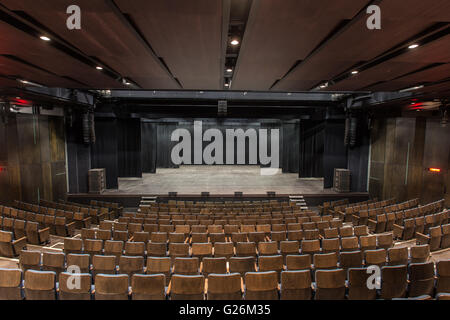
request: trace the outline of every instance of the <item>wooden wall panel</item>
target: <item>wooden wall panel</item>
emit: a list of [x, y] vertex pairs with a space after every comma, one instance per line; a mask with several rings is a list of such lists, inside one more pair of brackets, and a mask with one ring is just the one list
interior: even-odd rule
[[[450, 128], [442, 128], [438, 119], [427, 119], [419, 118], [394, 118], [375, 121], [372, 133], [372, 147], [369, 189], [371, 197], [377, 197], [385, 199], [394, 197], [399, 201], [415, 198], [419, 198], [422, 204], [445, 198], [449, 201], [448, 191], [450, 182], [448, 174], [450, 158]], [[442, 174], [431, 173], [426, 170], [430, 167], [436, 167], [441, 168]]]
[[8, 119], [7, 124], [0, 124], [0, 144], [2, 151], [2, 165], [6, 166], [7, 170], [0, 174], [0, 201], [11, 205], [14, 200], [21, 200], [36, 203], [40, 199], [54, 200], [58, 198], [63, 198], [66, 192], [65, 146], [63, 122], [62, 118], [43, 116], [35, 116], [27, 114], [13, 114]]

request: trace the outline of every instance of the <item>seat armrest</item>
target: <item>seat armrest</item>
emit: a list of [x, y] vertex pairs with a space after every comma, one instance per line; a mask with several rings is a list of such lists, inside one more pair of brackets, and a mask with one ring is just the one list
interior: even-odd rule
[[403, 233], [404, 227], [402, 226], [400, 226], [394, 223], [393, 226], [393, 228], [394, 238], [401, 239], [403, 237]]
[[431, 238], [430, 237], [430, 236], [422, 234], [422, 233], [417, 232], [416, 235], [417, 241], [419, 245], [428, 244], [429, 244]]

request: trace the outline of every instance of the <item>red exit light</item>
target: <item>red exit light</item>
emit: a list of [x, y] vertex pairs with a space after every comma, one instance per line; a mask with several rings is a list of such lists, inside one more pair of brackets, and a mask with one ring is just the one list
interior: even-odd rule
[[428, 171], [431, 172], [436, 173], [440, 173], [441, 171], [441, 169], [439, 168], [428, 168]]

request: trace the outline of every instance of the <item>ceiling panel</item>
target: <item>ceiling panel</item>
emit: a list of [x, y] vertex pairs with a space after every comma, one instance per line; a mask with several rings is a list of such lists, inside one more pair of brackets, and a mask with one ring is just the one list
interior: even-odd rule
[[415, 86], [420, 83], [427, 82], [436, 82], [450, 77], [450, 63], [431, 68], [418, 72], [387, 82], [368, 87], [367, 90], [376, 91], [394, 91], [403, 89]]
[[367, 70], [339, 82], [334, 85], [328, 87], [327, 90], [333, 90], [354, 91], [359, 90], [365, 87], [380, 81], [388, 81], [395, 78], [400, 76], [417, 70], [426, 66], [423, 62], [422, 64], [415, 63], [395, 62], [387, 61]]
[[54, 73], [60, 76], [65, 76], [70, 77], [93, 88], [123, 88], [124, 86], [120, 83], [89, 66], [52, 47], [48, 43], [21, 31], [4, 22], [0, 22], [0, 54], [7, 54], [16, 56], [32, 64]]
[[0, 88], [20, 87], [19, 83], [16, 81], [15, 81], [0, 77]]
[[50, 73], [35, 68], [20, 62], [6, 58], [7, 57], [0, 56], [0, 74], [13, 77], [17, 79], [23, 79], [44, 85], [48, 87], [61, 87], [65, 88], [76, 87], [80, 87], [80, 84], [71, 80], [59, 77]]
[[341, 33], [326, 43], [322, 48], [301, 64], [275, 86], [274, 90], [307, 90], [311, 88], [297, 86], [299, 80], [318, 79], [322, 81], [327, 81], [347, 70], [358, 63], [370, 60], [412, 37], [445, 18], [449, 18], [448, 12], [441, 13], [449, 8], [449, 1], [437, 1], [425, 12], [429, 19], [413, 19], [421, 14], [420, 10], [424, 5], [430, 3], [417, 0], [406, 1], [402, 0], [383, 0], [380, 5], [382, 14], [381, 30], [369, 30], [366, 26], [367, 15], [363, 14], [360, 18], [355, 20]]
[[19, 0], [2, 0], [9, 9], [24, 11], [42, 24], [79, 49], [85, 54], [99, 59], [124, 77], [132, 79], [140, 86], [147, 89], [178, 89], [177, 83], [163, 67], [156, 57], [152, 55], [150, 50], [132, 31], [105, 1], [98, 1], [84, 0], [76, 2], [82, 10], [81, 30], [69, 30], [66, 26], [66, 8], [75, 1], [71, 0], [51, 0], [41, 1]]
[[221, 58], [224, 51], [222, 37], [223, 1], [199, 0], [157, 0], [153, 1], [143, 0], [115, 0], [117, 4], [123, 12], [130, 15], [153, 48], [158, 56], [162, 57], [172, 73], [181, 83], [184, 89], [221, 89], [223, 67]]
[[343, 1], [325, 0], [321, 1], [311, 0], [302, 1], [294, 0], [284, 0], [280, 6], [280, 0], [267, 0], [263, 1], [253, 1], [253, 3], [239, 55], [238, 62], [231, 89], [244, 90], [268, 90], [275, 81], [283, 77], [298, 60], [303, 60], [342, 20], [352, 18], [368, 2], [364, 0], [347, 0]]

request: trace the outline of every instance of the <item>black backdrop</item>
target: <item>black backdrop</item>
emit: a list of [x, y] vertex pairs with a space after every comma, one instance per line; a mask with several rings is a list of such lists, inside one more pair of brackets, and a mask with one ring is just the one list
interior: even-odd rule
[[[134, 118], [120, 119], [109, 116], [96, 116], [95, 130], [97, 142], [89, 147], [82, 143], [81, 128], [77, 120], [75, 128], [68, 129], [67, 146], [69, 161], [69, 182], [70, 192], [87, 192], [87, 170], [91, 168], [106, 168], [107, 189], [118, 188], [118, 177], [141, 177], [143, 173], [155, 173], [157, 168], [173, 168], [177, 167], [171, 160], [171, 149], [179, 142], [172, 142], [170, 138], [173, 131], [178, 128], [185, 128], [190, 132], [193, 140], [193, 120], [178, 119], [156, 120]], [[368, 148], [368, 135], [366, 131], [360, 146], [348, 151], [344, 144], [344, 119], [320, 121], [307, 120], [297, 121], [233, 119], [235, 120], [209, 119], [203, 121], [203, 132], [210, 128], [218, 128], [222, 133], [226, 142], [225, 130], [241, 128], [245, 131], [250, 128], [257, 129], [280, 129], [280, 168], [287, 173], [298, 173], [300, 177], [324, 177], [324, 188], [332, 188], [334, 168], [350, 168], [352, 172], [352, 191], [366, 191]], [[249, 146], [246, 142], [246, 163], [249, 163], [248, 154]], [[224, 164], [226, 164], [226, 153], [224, 149]], [[211, 142], [202, 142], [204, 147]], [[268, 139], [270, 142], [270, 130], [268, 130]], [[237, 145], [235, 142], [235, 158]]]

